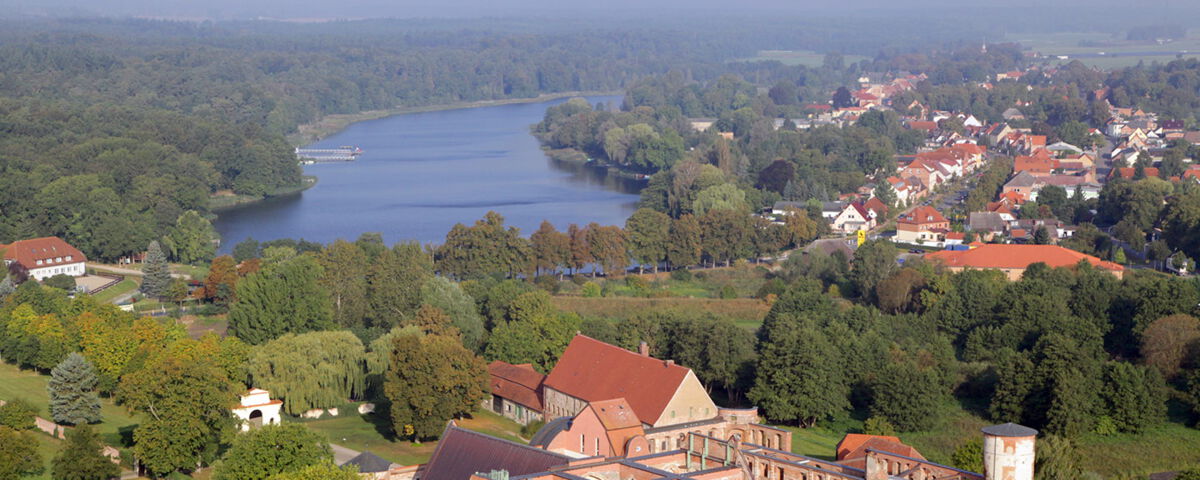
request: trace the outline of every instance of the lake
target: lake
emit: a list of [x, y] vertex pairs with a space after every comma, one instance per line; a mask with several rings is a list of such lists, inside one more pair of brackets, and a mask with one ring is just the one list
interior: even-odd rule
[[[305, 165], [305, 173], [320, 178], [314, 187], [298, 195], [282, 197], [222, 212], [214, 225], [222, 239], [221, 252], [229, 252], [236, 243], [250, 236], [260, 241], [282, 238], [299, 238], [326, 243], [339, 239], [355, 240], [362, 232], [381, 232], [388, 244], [403, 240], [440, 243], [455, 223], [471, 224], [491, 209], [505, 216], [507, 225], [517, 226], [526, 237], [547, 219], [562, 231], [571, 223], [622, 224], [635, 209], [638, 190], [645, 182], [610, 175], [591, 166], [557, 162], [544, 154], [529, 127], [541, 120], [547, 107], [567, 101], [563, 100], [408, 114], [357, 123], [309, 147], [326, 149], [351, 144], [365, 151], [355, 162]], [[620, 96], [587, 97], [590, 103], [621, 104]]]

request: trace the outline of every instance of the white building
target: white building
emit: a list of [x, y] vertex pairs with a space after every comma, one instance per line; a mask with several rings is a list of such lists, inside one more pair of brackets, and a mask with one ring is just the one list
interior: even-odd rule
[[280, 423], [280, 412], [283, 401], [276, 399], [272, 400], [268, 391], [255, 388], [241, 395], [239, 405], [231, 409], [233, 413], [239, 420], [241, 431], [245, 431], [265, 425], [276, 425]]
[[86, 258], [84, 254], [58, 237], [43, 237], [39, 238], [17, 241], [8, 245], [0, 245], [3, 254], [5, 266], [10, 268], [14, 267], [23, 272], [30, 278], [40, 281], [53, 276], [62, 274], [76, 277], [86, 275], [85, 266]]

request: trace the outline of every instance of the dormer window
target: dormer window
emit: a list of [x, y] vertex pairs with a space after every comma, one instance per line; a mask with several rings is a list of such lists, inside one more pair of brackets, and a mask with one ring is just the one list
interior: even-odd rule
[[44, 261], [39, 259], [39, 260], [36, 261], [36, 264], [40, 266], [41, 265], [43, 265]]
[[62, 257], [56, 257], [55, 259], [55, 263], [59, 263], [62, 262]]
[[66, 257], [66, 261], [68, 261], [68, 262], [73, 260], [73, 256], [69, 255]]

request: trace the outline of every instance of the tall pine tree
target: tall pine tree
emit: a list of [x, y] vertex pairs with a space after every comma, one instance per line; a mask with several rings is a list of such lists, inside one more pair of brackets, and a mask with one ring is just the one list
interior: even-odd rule
[[88, 480], [109, 479], [119, 476], [121, 472], [120, 468], [107, 457], [101, 454], [103, 446], [96, 431], [90, 425], [82, 425], [67, 432], [66, 437], [66, 443], [58, 455], [52, 461], [52, 477], [57, 480]]
[[143, 281], [141, 287], [141, 291], [146, 294], [157, 297], [161, 297], [166, 294], [171, 281], [171, 277], [166, 255], [157, 241], [151, 241], [148, 247], [143, 267]]
[[55, 422], [76, 425], [98, 422], [100, 418], [100, 405], [96, 388], [98, 380], [93, 365], [79, 353], [72, 353], [51, 370], [51, 377], [47, 387], [50, 399], [50, 413]]

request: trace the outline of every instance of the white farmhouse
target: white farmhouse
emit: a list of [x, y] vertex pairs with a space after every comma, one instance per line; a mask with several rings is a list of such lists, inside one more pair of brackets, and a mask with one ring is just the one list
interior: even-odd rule
[[5, 266], [19, 270], [29, 277], [39, 281], [60, 274], [76, 277], [85, 275], [85, 266], [86, 258], [84, 254], [58, 237], [43, 237], [34, 239], [20, 240], [8, 245], [0, 245], [3, 254]]

